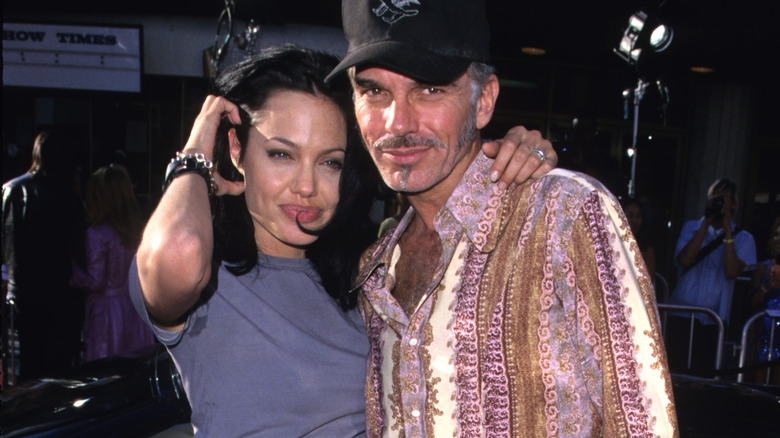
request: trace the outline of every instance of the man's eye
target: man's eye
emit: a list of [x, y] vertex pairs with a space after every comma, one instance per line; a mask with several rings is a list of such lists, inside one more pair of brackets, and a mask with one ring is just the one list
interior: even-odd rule
[[437, 94], [444, 92], [444, 90], [440, 88], [434, 87], [428, 87], [423, 89], [423, 93], [426, 94], [430, 95]]
[[382, 94], [382, 90], [378, 88], [366, 88], [368, 89], [364, 89], [363, 94], [370, 96], [375, 96], [380, 95]]

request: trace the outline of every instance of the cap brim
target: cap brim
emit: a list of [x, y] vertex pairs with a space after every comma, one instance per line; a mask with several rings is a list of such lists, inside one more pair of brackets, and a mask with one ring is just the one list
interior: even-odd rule
[[436, 84], [446, 84], [451, 82], [466, 70], [472, 61], [461, 57], [450, 57], [435, 53], [425, 48], [410, 45], [394, 41], [381, 41], [362, 46], [349, 52], [326, 78], [327, 82], [350, 67], [362, 65], [375, 65], [384, 67], [412, 78], [423, 83]]

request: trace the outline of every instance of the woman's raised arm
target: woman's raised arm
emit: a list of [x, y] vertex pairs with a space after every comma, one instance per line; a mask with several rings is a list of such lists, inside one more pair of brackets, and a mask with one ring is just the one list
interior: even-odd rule
[[[146, 226], [137, 254], [137, 262], [139, 278], [148, 311], [157, 325], [163, 328], [174, 328], [183, 324], [182, 317], [195, 305], [210, 277], [213, 246], [213, 235], [208, 182], [198, 173], [191, 172], [182, 174], [171, 181]], [[187, 155], [202, 154], [206, 160], [212, 161], [217, 128], [223, 116], [235, 124], [241, 123], [237, 107], [222, 97], [208, 96], [194, 124], [190, 137], [182, 153]], [[214, 170], [213, 175], [217, 187], [216, 194], [239, 194], [243, 189], [243, 183], [224, 181]]]

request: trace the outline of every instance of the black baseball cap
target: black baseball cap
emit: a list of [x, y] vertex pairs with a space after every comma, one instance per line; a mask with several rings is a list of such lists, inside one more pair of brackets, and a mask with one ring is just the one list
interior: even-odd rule
[[342, 0], [342, 13], [344, 32], [349, 44], [347, 55], [328, 76], [326, 81], [343, 72], [350, 67], [360, 65], [378, 65], [413, 78], [423, 83], [438, 84], [449, 83], [465, 71], [472, 62], [490, 63], [489, 48], [490, 31], [483, 0]]

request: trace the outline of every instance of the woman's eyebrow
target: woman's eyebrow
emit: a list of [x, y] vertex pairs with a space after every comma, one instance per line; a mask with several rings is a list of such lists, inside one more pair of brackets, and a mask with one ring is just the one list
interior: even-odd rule
[[[296, 143], [286, 138], [282, 137], [273, 137], [268, 139], [270, 141], [277, 141], [284, 144], [289, 147], [296, 150], [301, 150], [302, 148]], [[342, 148], [340, 147], [335, 147], [322, 151], [321, 155], [322, 154], [328, 154], [334, 152], [339, 152], [346, 153], [346, 147]]]
[[267, 139], [270, 141], [277, 141], [295, 149], [300, 149], [300, 146], [296, 143], [286, 138], [282, 137], [271, 137]]

